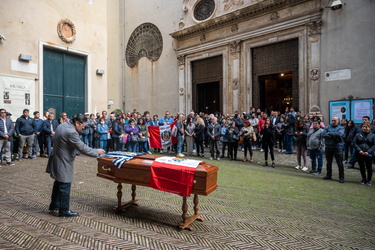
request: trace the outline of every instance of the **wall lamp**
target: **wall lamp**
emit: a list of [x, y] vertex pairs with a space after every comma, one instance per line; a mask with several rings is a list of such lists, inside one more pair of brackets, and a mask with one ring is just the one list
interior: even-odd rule
[[341, 1], [342, 0], [334, 0], [329, 7], [331, 10], [337, 10], [341, 8], [342, 8], [343, 4]]
[[97, 69], [96, 74], [98, 75], [102, 75], [106, 72], [102, 69]]
[[21, 54], [19, 56], [19, 60], [21, 61], [28, 62], [32, 60], [32, 56], [31, 55]]

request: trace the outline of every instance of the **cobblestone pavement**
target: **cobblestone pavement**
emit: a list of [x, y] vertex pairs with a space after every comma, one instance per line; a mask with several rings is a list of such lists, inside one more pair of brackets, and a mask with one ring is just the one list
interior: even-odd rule
[[[375, 239], [374, 186], [369, 187], [358, 185], [359, 170], [346, 170], [346, 183], [331, 182], [331, 189], [340, 194], [340, 190], [354, 193], [341, 204], [333, 203], [321, 204], [307, 195], [279, 197], [276, 185], [271, 192], [240, 184], [221, 179], [220, 172], [230, 171], [228, 159], [210, 162], [219, 166], [219, 188], [208, 196], [200, 196], [199, 210], [206, 221], [193, 223], [194, 231], [179, 231], [176, 226], [181, 221], [181, 197], [145, 187], [137, 187], [137, 196], [141, 205], [130, 207], [125, 213], [116, 213], [111, 209], [116, 203], [116, 184], [108, 180], [96, 177], [97, 169], [96, 159], [78, 155], [75, 167], [75, 179], [72, 184], [71, 201], [71, 210], [81, 213], [79, 217], [69, 218], [60, 218], [48, 212], [48, 208], [53, 181], [45, 172], [47, 158], [40, 158], [18, 162], [13, 166], [2, 165], [0, 171], [0, 249], [375, 249]], [[277, 166], [273, 171], [284, 181], [306, 180], [306, 189], [318, 190], [321, 177], [311, 175], [295, 170], [295, 155], [282, 155], [276, 152]], [[251, 180], [251, 176], [266, 169], [260, 165], [264, 161], [257, 161], [253, 164], [242, 162], [242, 151], [237, 162], [229, 162], [241, 168], [248, 167], [248, 176], [242, 176]], [[368, 206], [358, 209], [352, 206], [351, 201], [356, 199], [360, 188], [367, 190], [363, 197], [368, 200]], [[124, 185], [123, 194], [130, 197], [130, 185]], [[321, 194], [329, 201], [329, 195], [333, 193], [328, 191]], [[258, 150], [255, 154], [255, 159], [264, 159]], [[339, 211], [348, 211], [343, 214]]]

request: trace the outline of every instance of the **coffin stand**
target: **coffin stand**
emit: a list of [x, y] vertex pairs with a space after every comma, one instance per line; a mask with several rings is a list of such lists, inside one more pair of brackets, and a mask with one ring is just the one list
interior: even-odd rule
[[[143, 156], [138, 156], [124, 163], [121, 168], [116, 167], [112, 162], [114, 158], [98, 158], [98, 171], [97, 176], [103, 178], [114, 181], [114, 182], [118, 183], [117, 190], [118, 205], [113, 208], [117, 211], [122, 210], [132, 205], [138, 205], [136, 197], [136, 186], [139, 185], [148, 187], [150, 178], [151, 166], [154, 160], [161, 156], [149, 155], [141, 155]], [[218, 185], [217, 184], [217, 175], [218, 167], [201, 162], [199, 166], [196, 168], [192, 193], [194, 196], [193, 200], [194, 206], [194, 214], [190, 216], [187, 215], [188, 208], [187, 201], [187, 197], [182, 197], [182, 222], [179, 226], [180, 229], [185, 229], [192, 230], [190, 224], [196, 220], [203, 221], [203, 219], [198, 211], [199, 210], [198, 206], [199, 200], [198, 195], [204, 195], [206, 196], [214, 191]], [[131, 184], [132, 193], [131, 194], [132, 199], [126, 203], [122, 203], [122, 183]]]

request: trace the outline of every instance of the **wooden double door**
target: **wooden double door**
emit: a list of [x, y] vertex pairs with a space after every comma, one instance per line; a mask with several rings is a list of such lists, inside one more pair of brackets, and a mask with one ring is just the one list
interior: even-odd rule
[[56, 116], [57, 117], [63, 112], [67, 113], [69, 117], [76, 114], [86, 112], [85, 101], [85, 89], [86, 83], [85, 75], [86, 61], [85, 57], [55, 50], [45, 48], [43, 52], [43, 111], [51, 109], [55, 110]]

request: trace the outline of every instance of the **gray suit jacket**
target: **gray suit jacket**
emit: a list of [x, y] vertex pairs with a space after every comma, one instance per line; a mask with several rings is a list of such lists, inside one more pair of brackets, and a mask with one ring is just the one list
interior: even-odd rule
[[[10, 140], [13, 135], [14, 135], [15, 129], [14, 125], [11, 119], [6, 118], [6, 122], [7, 134], [8, 135], [10, 136], [8, 140]], [[0, 139], [4, 139], [5, 132], [4, 123], [1, 119], [0, 121]]]
[[67, 183], [72, 182], [73, 178], [74, 170], [74, 161], [76, 154], [76, 149], [83, 154], [94, 157], [98, 157], [98, 151], [87, 146], [80, 140], [79, 135], [74, 125], [70, 123], [62, 123], [56, 128], [53, 149], [52, 153], [49, 159], [46, 171], [54, 179], [60, 182]]

